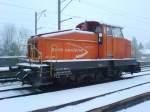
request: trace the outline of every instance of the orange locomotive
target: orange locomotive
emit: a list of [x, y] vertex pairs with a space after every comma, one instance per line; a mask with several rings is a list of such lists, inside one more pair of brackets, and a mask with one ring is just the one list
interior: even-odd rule
[[95, 21], [87, 21], [78, 25], [77, 25], [76, 29], [67, 30], [61, 31], [42, 34], [37, 35], [30, 38], [28, 42], [28, 57], [31, 61], [24, 63], [19, 63], [18, 66], [22, 72], [18, 73], [18, 78], [22, 80], [23, 82], [38, 86], [40, 85], [52, 83], [57, 82], [61, 83], [67, 81], [75, 82], [76, 81], [84, 81], [88, 79], [97, 80], [101, 80], [104, 78], [119, 78], [122, 72], [128, 72], [132, 73], [140, 71], [139, 63], [134, 59], [131, 58], [131, 42], [124, 38], [121, 27], [104, 24], [101, 24]]

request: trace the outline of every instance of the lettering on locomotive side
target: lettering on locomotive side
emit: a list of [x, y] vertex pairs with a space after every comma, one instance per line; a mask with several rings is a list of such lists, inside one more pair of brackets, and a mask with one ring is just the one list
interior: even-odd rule
[[68, 76], [72, 75], [71, 69], [67, 67], [63, 68], [62, 66], [61, 68], [57, 68], [54, 75], [56, 78], [61, 78], [59, 77], [63, 76], [70, 77]]
[[52, 48], [52, 50], [51, 48], [52, 52], [82, 52], [84, 50], [73, 48]]
[[51, 48], [51, 51], [54, 52], [63, 52], [65, 50], [62, 48]]
[[75, 58], [81, 58], [87, 55], [88, 54], [88, 50], [87, 50], [84, 48], [78, 45], [71, 43], [65, 43], [65, 44], [67, 47], [62, 48], [58, 46], [55, 45], [55, 47], [52, 47], [51, 50], [52, 53], [62, 52], [71, 53], [75, 53]]

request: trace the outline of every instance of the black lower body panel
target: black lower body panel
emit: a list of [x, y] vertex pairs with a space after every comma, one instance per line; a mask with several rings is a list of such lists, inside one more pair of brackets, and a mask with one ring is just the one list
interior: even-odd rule
[[40, 66], [42, 67], [36, 66], [37, 67], [28, 66], [27, 68], [26, 64], [23, 66], [21, 66], [19, 67], [22, 72], [21, 71], [19, 75], [18, 73], [18, 78], [22, 80], [23, 82], [28, 83], [32, 85], [38, 86], [42, 85], [51, 84], [56, 83], [54, 82], [64, 83], [68, 81], [72, 82], [79, 81], [83, 81], [84, 79], [84, 82], [91, 80], [89, 79], [96, 80], [102, 80], [107, 77], [114, 78], [118, 78], [120, 77], [122, 72], [128, 72], [133, 73], [140, 72], [140, 64], [134, 59], [103, 59], [105, 60], [100, 59], [94, 60], [79, 60], [72, 61], [74, 60], [66, 61], [48, 61], [43, 63], [47, 66]]

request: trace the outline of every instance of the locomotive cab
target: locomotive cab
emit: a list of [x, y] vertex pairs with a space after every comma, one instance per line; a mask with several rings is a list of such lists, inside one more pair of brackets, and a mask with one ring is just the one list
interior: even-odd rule
[[80, 30], [92, 32], [98, 33], [102, 33], [102, 26], [99, 22], [91, 21], [85, 21], [85, 22], [80, 24], [75, 27], [80, 29]]
[[98, 23], [100, 22], [92, 21], [86, 21], [83, 23], [81, 23], [75, 27], [78, 28], [83, 31], [87, 31], [96, 33], [98, 38], [98, 44], [102, 44], [103, 28], [102, 24]]

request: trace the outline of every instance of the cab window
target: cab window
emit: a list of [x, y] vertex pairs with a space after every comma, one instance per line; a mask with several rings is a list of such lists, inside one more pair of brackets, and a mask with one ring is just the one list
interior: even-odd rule
[[107, 27], [107, 36], [112, 36], [112, 28], [111, 27]]
[[96, 26], [95, 31], [97, 33], [102, 33], [102, 28], [100, 26]]
[[112, 28], [112, 31], [113, 37], [122, 38], [123, 38], [123, 34], [122, 33], [121, 28], [114, 28], [116, 27]]

